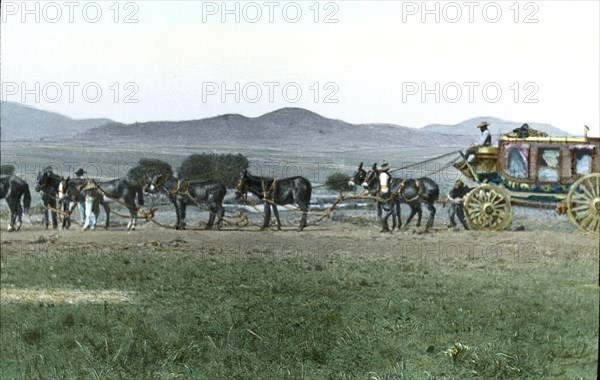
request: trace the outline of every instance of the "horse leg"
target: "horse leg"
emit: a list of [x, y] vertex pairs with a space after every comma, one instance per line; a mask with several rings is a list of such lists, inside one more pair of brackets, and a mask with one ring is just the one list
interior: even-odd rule
[[23, 208], [22, 208], [21, 204], [18, 199], [16, 205], [16, 212], [15, 221], [14, 225], [15, 231], [19, 231], [21, 227], [22, 223]]
[[17, 225], [17, 219], [19, 216], [19, 211], [23, 214], [23, 210], [21, 209], [21, 205], [18, 199], [10, 198], [6, 200], [6, 202], [10, 211], [10, 222], [7, 229], [8, 232], [17, 231], [21, 228], [21, 224]]
[[277, 229], [280, 230], [281, 230], [281, 224], [277, 207], [277, 205], [273, 204], [272, 206], [274, 215], [275, 215], [276, 220], [277, 224]]
[[205, 227], [206, 230], [208, 230], [212, 229], [216, 215], [215, 209], [214, 205], [209, 203], [208, 205], [209, 213], [209, 218], [207, 223]]
[[426, 207], [427, 207], [430, 213], [430, 215], [425, 228], [427, 229], [433, 226], [436, 210], [432, 203], [428, 203], [430, 202], [426, 203]]
[[392, 231], [397, 225], [398, 230], [400, 230], [402, 226], [401, 215], [401, 205], [399, 201], [395, 201], [394, 204], [394, 209], [393, 224]]
[[391, 213], [390, 211], [386, 211], [385, 215], [384, 216], [382, 212], [382, 216], [380, 218], [381, 225], [381, 229], [380, 232], [391, 232], [389, 228], [388, 221], [387, 221]]
[[102, 204], [106, 215], [105, 229], [107, 229], [109, 228], [110, 218], [110, 208], [107, 202], [103, 202]]
[[[411, 212], [405, 224], [405, 226], [408, 226], [411, 221], [417, 213], [417, 210], [414, 204], [412, 203], [408, 203], [409, 206], [411, 210]], [[419, 226], [419, 223], [418, 224]]]
[[176, 216], [176, 220], [175, 229], [179, 229], [180, 221], [180, 206], [176, 198], [170, 196], [169, 199], [173, 205], [175, 209]]
[[299, 231], [302, 231], [307, 225], [307, 215], [309, 211], [309, 207], [308, 204], [300, 203], [298, 205], [301, 211], [302, 211], [302, 215], [301, 217]]
[[[53, 229], [57, 229], [58, 227], [58, 220], [56, 211], [52, 210], [51, 212], [52, 226]], [[52, 209], [57, 209], [57, 203], [55, 199], [52, 199], [51, 202], [51, 206], [54, 208]]]
[[9, 226], [7, 227], [7, 231], [10, 232], [15, 231], [15, 225], [16, 217], [17, 213], [16, 206], [17, 203], [11, 198], [12, 199], [7, 199], [7, 201], [10, 211], [11, 214]]
[[47, 198], [43, 194], [42, 199], [44, 207], [44, 210], [42, 222], [44, 226], [45, 229], [48, 229], [50, 217], [49, 216], [50, 211], [48, 207], [49, 206], [49, 202]]
[[57, 213], [54, 211], [53, 210], [51, 214], [52, 216], [52, 227], [53, 229], [57, 229], [58, 227], [58, 220]]
[[221, 204], [216, 204], [215, 209], [215, 213], [217, 216], [218, 217], [217, 222], [217, 229], [220, 230], [221, 230], [222, 225], [225, 211], [224, 208]]
[[180, 218], [179, 229], [184, 230], [186, 229], [186, 206], [187, 206], [185, 202], [181, 202], [180, 205]]
[[[63, 215], [62, 218], [61, 229], [63, 230], [68, 228], [67, 225], [67, 224], [69, 220], [69, 216], [67, 215]], [[66, 202], [62, 201], [60, 202], [61, 206], [61, 210], [64, 211], [68, 211], [68, 205]]]
[[125, 202], [129, 210], [130, 216], [130, 220], [127, 227], [127, 230], [135, 230], [137, 223], [137, 207], [133, 198], [132, 196], [131, 198], [126, 200]]
[[422, 212], [422, 208], [420, 204], [418, 202], [415, 206], [418, 214], [417, 223], [417, 227], [419, 227], [421, 226]]
[[51, 211], [47, 206], [50, 206], [47, 203], [45, 212], [44, 217], [44, 223], [45, 229], [48, 229], [50, 227], [51, 221]]
[[263, 230], [269, 227], [270, 222], [271, 208], [270, 204], [267, 202], [265, 202], [263, 211], [264, 213], [264, 219], [263, 224], [261, 228], [261, 230]]
[[67, 227], [65, 228], [69, 229], [72, 223], [71, 216], [72, 211], [75, 209], [76, 202], [74, 202], [72, 201], [65, 205], [67, 209], [64, 211], [69, 212], [69, 214], [66, 220], [67, 220]]
[[212, 229], [216, 215], [213, 209], [211, 208], [209, 212], [209, 218], [205, 227], [206, 230], [208, 230]]

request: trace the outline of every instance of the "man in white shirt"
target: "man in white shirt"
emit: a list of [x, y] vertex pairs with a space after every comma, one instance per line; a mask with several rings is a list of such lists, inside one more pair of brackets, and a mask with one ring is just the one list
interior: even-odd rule
[[379, 169], [377, 169], [379, 173], [380, 191], [382, 195], [387, 195], [389, 192], [390, 178], [389, 171], [390, 167], [388, 163], [384, 163]]
[[484, 121], [477, 126], [481, 131], [481, 135], [479, 140], [476, 144], [469, 147], [465, 153], [465, 156], [467, 156], [467, 162], [470, 163], [472, 162], [479, 147], [487, 146], [491, 146], [491, 134], [487, 127], [490, 126], [488, 122]]

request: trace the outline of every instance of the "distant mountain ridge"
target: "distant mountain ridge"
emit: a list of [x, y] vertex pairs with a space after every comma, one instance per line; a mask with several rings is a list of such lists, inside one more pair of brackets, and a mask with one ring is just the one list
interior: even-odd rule
[[[327, 118], [308, 110], [300, 108], [282, 108], [257, 117], [248, 117], [238, 114], [228, 114], [197, 120], [175, 121], [160, 121], [126, 124], [104, 119], [74, 120], [62, 115], [11, 102], [1, 102], [1, 132], [3, 141], [17, 140], [98, 141], [114, 144], [204, 146], [276, 148], [287, 146], [337, 147], [347, 149], [360, 148], [466, 146], [474, 141], [480, 130], [474, 127], [484, 120], [490, 122], [490, 130], [494, 136], [513, 130], [523, 124], [492, 117], [481, 117], [470, 119], [455, 125], [434, 124], [418, 129], [383, 123], [353, 124], [340, 120]], [[544, 131], [553, 136], [564, 136], [569, 134], [550, 125], [535, 123], [528, 123], [533, 128]]]
[[255, 118], [251, 118], [236, 114], [227, 114], [205, 119], [184, 121], [165, 121], [127, 124], [113, 123], [78, 134], [77, 139], [110, 138], [117, 142], [180, 145], [199, 145], [242, 146], [265, 147], [299, 145], [312, 146], [367, 147], [414, 146], [462, 146], [472, 139], [463, 136], [451, 135], [442, 136], [437, 133], [389, 124], [351, 124], [340, 120], [330, 119], [302, 108], [283, 108]]
[[29, 141], [52, 140], [59, 140], [72, 137], [85, 130], [113, 122], [112, 120], [106, 119], [87, 119], [77, 120], [52, 112], [40, 110], [23, 104], [12, 102], [0, 102], [0, 123], [1, 141], [27, 140]]
[[480, 134], [479, 130], [475, 127], [485, 120], [491, 125], [488, 128], [493, 136], [504, 134], [512, 131], [525, 123], [531, 128], [545, 132], [550, 136], [570, 136], [572, 135], [560, 129], [548, 124], [527, 122], [516, 122], [493, 117], [478, 117], [467, 120], [455, 125], [437, 124], [433, 124], [422, 127], [421, 130], [426, 131], [452, 135], [457, 135], [468, 136], [466, 135], [476, 136]]

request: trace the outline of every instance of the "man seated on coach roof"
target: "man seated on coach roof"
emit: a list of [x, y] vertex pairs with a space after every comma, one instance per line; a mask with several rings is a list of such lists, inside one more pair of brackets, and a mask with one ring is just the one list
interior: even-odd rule
[[488, 122], [484, 121], [477, 125], [481, 132], [480, 140], [476, 144], [472, 145], [466, 150], [465, 155], [467, 158], [467, 162], [470, 163], [472, 162], [479, 147], [486, 147], [492, 145], [492, 141], [491, 134], [487, 127], [490, 126]]

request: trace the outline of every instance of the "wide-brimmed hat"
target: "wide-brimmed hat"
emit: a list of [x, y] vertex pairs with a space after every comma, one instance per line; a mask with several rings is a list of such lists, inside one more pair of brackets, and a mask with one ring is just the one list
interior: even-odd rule
[[74, 174], [78, 176], [81, 176], [87, 172], [81, 168], [79, 168]]
[[485, 121], [481, 122], [478, 126], [477, 124], [477, 128], [481, 128], [488, 127], [489, 125], [489, 123]]
[[390, 167], [389, 163], [385, 162], [384, 162], [381, 167], [378, 168], [379, 171], [382, 172], [388, 171], [390, 168]]

